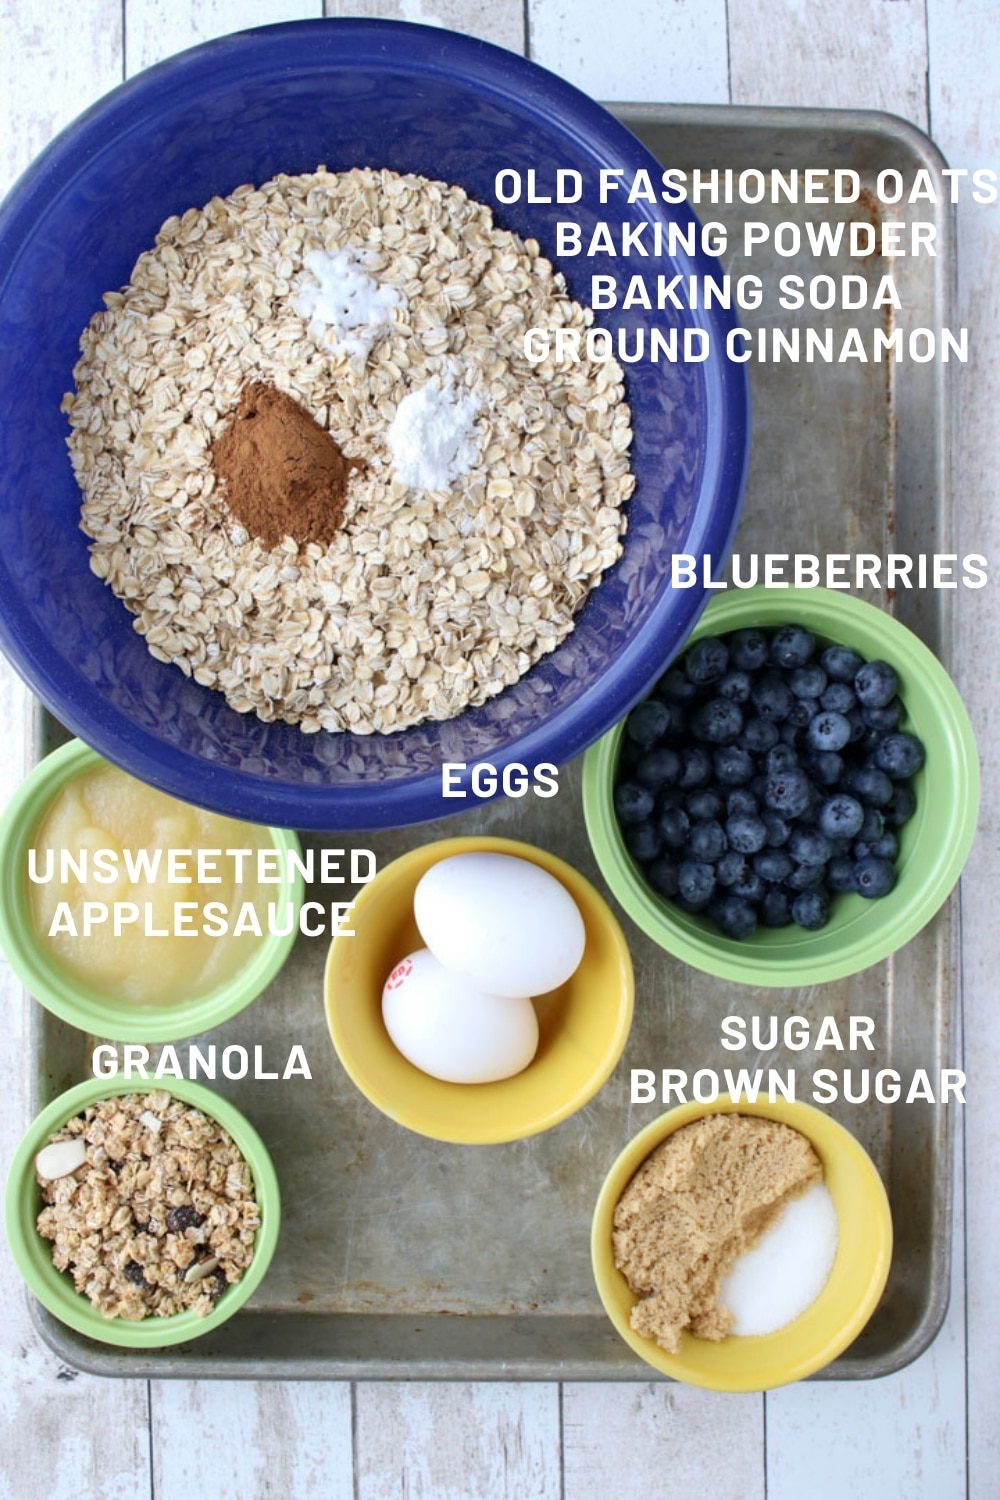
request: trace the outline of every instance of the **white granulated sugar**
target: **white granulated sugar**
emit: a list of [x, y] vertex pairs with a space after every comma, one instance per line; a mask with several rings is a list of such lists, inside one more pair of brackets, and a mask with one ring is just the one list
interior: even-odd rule
[[799, 1316], [814, 1302], [828, 1279], [835, 1258], [838, 1236], [837, 1212], [826, 1185], [818, 1182], [800, 1197], [791, 1201], [754, 1247], [738, 1258], [721, 1286], [720, 1301], [734, 1317], [731, 1332], [740, 1335], [760, 1335], [778, 1331]]
[[393, 462], [393, 474], [396, 481], [412, 489], [426, 491], [440, 491], [448, 488], [452, 481], [469, 472], [478, 460], [479, 452], [475, 422], [482, 402], [473, 394], [459, 395], [449, 382], [439, 387], [429, 383], [405, 395], [387, 432], [387, 441]]
[[304, 258], [304, 266], [311, 279], [303, 282], [296, 301], [297, 312], [309, 321], [310, 331], [316, 336], [361, 362], [365, 360], [377, 338], [392, 325], [392, 309], [401, 306], [403, 300], [397, 287], [378, 282], [366, 273], [357, 254], [344, 250], [310, 252]]

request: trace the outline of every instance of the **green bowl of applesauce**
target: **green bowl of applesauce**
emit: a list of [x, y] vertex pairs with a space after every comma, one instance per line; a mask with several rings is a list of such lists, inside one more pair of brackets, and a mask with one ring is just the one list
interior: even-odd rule
[[[90, 1034], [116, 1041], [161, 1043], [209, 1031], [247, 1007], [276, 976], [294, 946], [304, 891], [299, 842], [294, 832], [223, 819], [150, 788], [113, 767], [82, 742], [74, 739], [44, 758], [22, 783], [0, 817], [0, 945], [27, 990], [53, 1013]], [[140, 808], [163, 851], [157, 870], [163, 881], [157, 888], [145, 880], [140, 850], [153, 851], [131, 819]], [[88, 882], [84, 890], [54, 847], [47, 861], [40, 849], [48, 834], [63, 844]], [[258, 850], [283, 876], [275, 885], [236, 878], [260, 867]], [[227, 856], [227, 849], [245, 849], [250, 855]], [[276, 902], [276, 921], [269, 921], [269, 902]]]

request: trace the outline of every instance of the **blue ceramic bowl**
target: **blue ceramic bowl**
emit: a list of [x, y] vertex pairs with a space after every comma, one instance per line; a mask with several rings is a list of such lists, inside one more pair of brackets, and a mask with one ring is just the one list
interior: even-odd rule
[[[276, 825], [345, 830], [425, 821], [464, 806], [440, 798], [441, 762], [562, 763], [599, 737], [636, 701], [688, 634], [705, 600], [701, 590], [670, 591], [668, 558], [677, 549], [725, 561], [737, 517], [746, 467], [748, 404], [745, 372], [723, 356], [728, 315], [719, 311], [615, 314], [629, 338], [654, 316], [661, 327], [705, 327], [713, 353], [703, 364], [627, 364], [627, 395], [633, 409], [635, 486], [624, 556], [589, 599], [567, 641], [503, 694], [450, 722], [426, 724], [393, 736], [316, 735], [238, 714], [222, 698], [151, 657], [122, 605], [90, 571], [59, 401], [71, 383], [80, 335], [107, 290], [125, 283], [165, 217], [275, 174], [374, 165], [446, 179], [492, 207], [498, 169], [535, 170], [539, 196], [561, 168], [583, 173], [586, 201], [572, 206], [523, 202], [495, 209], [499, 223], [537, 241], [554, 260], [557, 220], [654, 222], [689, 221], [686, 206], [597, 204], [600, 168], [647, 169], [656, 183], [662, 169], [624, 126], [573, 87], [516, 55], [441, 29], [365, 20], [293, 23], [229, 36], [170, 59], [112, 92], [60, 135], [21, 178], [0, 213], [0, 645], [41, 699], [73, 732], [135, 776], [227, 815]], [[575, 296], [589, 303], [591, 271], [608, 269], [582, 256], [559, 263]], [[718, 269], [699, 254], [678, 256], [672, 269], [685, 275]], [[663, 271], [664, 262], [634, 262], [627, 269]]]

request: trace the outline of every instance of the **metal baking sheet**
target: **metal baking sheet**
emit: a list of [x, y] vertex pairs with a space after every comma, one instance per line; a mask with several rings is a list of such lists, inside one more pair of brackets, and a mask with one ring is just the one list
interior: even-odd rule
[[[396, 1126], [370, 1106], [344, 1075], [327, 1037], [321, 993], [327, 941], [300, 939], [283, 974], [247, 1011], [201, 1041], [261, 1048], [266, 1070], [280, 1072], [292, 1043], [304, 1045], [313, 1076], [285, 1081], [219, 1078], [214, 1085], [256, 1124], [273, 1156], [283, 1191], [282, 1232], [272, 1268], [247, 1308], [213, 1335], [165, 1351], [121, 1351], [87, 1341], [34, 1307], [41, 1334], [68, 1364], [103, 1375], [180, 1377], [649, 1380], [654, 1375], [614, 1334], [594, 1291], [589, 1262], [589, 1225], [598, 1186], [622, 1145], [661, 1110], [661, 1104], [629, 1105], [629, 1069], [770, 1064], [807, 1078], [816, 1065], [890, 1067], [904, 1075], [951, 1066], [956, 993], [956, 900], [893, 960], [845, 981], [798, 991], [759, 990], [702, 976], [664, 954], [623, 917], [636, 968], [636, 1020], [620, 1066], [598, 1096], [574, 1118], [534, 1139], [500, 1147], [461, 1147], [427, 1141]], [[735, 548], [742, 553], [947, 551], [948, 504], [945, 402], [940, 364], [843, 364], [752, 364], [754, 446], [747, 502]], [[952, 1111], [929, 1104], [837, 1104], [826, 1107], [862, 1139], [881, 1171], [892, 1205], [897, 1244], [885, 1298], [859, 1340], [817, 1378], [869, 1378], [899, 1369], [923, 1350], [939, 1329], [948, 1302]], [[939, 172], [940, 158], [925, 137], [896, 119], [870, 114], [784, 110], [615, 106], [666, 165], [692, 168], [854, 167], [869, 188], [882, 167]], [[367, 836], [306, 835], [329, 844], [372, 848], [381, 864], [418, 843], [474, 830], [521, 837], [555, 851], [604, 888], [586, 841], [577, 762], [563, 770], [558, 798], [497, 801], [438, 824]], [[844, 1054], [723, 1052], [720, 1022], [727, 1015], [873, 1016], [878, 1048], [871, 1058]], [[948, 325], [952, 231], [949, 208], [924, 203], [891, 214], [936, 222], [939, 256], [893, 262], [908, 321], [933, 328]], [[93, 1042], [28, 1001], [33, 1111], [89, 1073]], [[948, 591], [900, 591], [891, 599], [874, 594], [948, 662]], [[701, 211], [737, 230], [742, 220], [830, 216], [834, 210], [761, 206]], [[782, 261], [781, 272], [854, 271], [855, 264]], [[773, 308], [739, 315], [744, 327], [804, 317]], [[868, 326], [881, 313], [822, 314], [834, 326]], [[42, 714], [34, 748], [49, 749], [62, 732]], [[777, 264], [761, 259], [760, 270], [773, 279]]]

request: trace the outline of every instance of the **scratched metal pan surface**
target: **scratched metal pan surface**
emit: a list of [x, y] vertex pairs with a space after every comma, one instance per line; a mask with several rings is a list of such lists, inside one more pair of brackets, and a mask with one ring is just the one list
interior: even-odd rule
[[[623, 917], [637, 972], [636, 1020], [620, 1066], [595, 1099], [577, 1116], [535, 1139], [489, 1149], [443, 1145], [407, 1133], [370, 1107], [344, 1074], [327, 1039], [321, 996], [326, 941], [301, 939], [280, 978], [251, 1008], [202, 1041], [260, 1047], [267, 1070], [279, 1071], [293, 1042], [305, 1046], [312, 1080], [215, 1082], [256, 1125], [271, 1151], [281, 1182], [283, 1221], [278, 1251], [262, 1286], [242, 1313], [207, 1338], [164, 1351], [121, 1351], [88, 1342], [35, 1308], [42, 1335], [68, 1364], [103, 1375], [246, 1378], [649, 1379], [652, 1373], [614, 1334], [592, 1286], [588, 1246], [591, 1212], [603, 1176], [625, 1142], [662, 1109], [660, 1103], [629, 1105], [630, 1068], [721, 1069], [736, 1062], [797, 1069], [801, 1098], [814, 1066], [867, 1063], [910, 1075], [954, 1065], [957, 909], [954, 900], [892, 961], [847, 980], [802, 991], [764, 991], [708, 978], [667, 957]], [[736, 547], [742, 554], [947, 551], [949, 523], [945, 395], [940, 364], [750, 364], [755, 433], [748, 496]], [[864, 1333], [820, 1378], [870, 1378], [900, 1369], [929, 1345], [947, 1308], [952, 1190], [951, 1111], [927, 1104], [839, 1103], [826, 1107], [860, 1137], [882, 1172], [892, 1204], [897, 1243], [886, 1296]], [[666, 165], [688, 168], [855, 168], [870, 192], [879, 169], [926, 170], [941, 188], [939, 155], [924, 136], [889, 116], [789, 110], [615, 106]], [[485, 830], [537, 842], [566, 858], [602, 887], [583, 829], [578, 763], [564, 769], [558, 798], [499, 801], [439, 824], [341, 841], [375, 850], [380, 864], [422, 841]], [[861, 1013], [876, 1021], [876, 1052], [869, 1058], [826, 1052], [727, 1053], [720, 1047], [721, 1021], [728, 1014], [848, 1018]], [[891, 263], [903, 299], [902, 326], [949, 325], [952, 211], [926, 203], [892, 208], [893, 219], [934, 221], [939, 255]], [[34, 1110], [89, 1073], [92, 1041], [28, 1001]], [[948, 663], [948, 592], [898, 592], [891, 607]], [[793, 313], [773, 307], [739, 313], [744, 327], [829, 322], [837, 332], [880, 325], [881, 312]], [[856, 210], [764, 205], [700, 209], [738, 234], [745, 218], [768, 221], [853, 215]], [[856, 263], [775, 257], [764, 250], [756, 261], [763, 275], [856, 272]], [[42, 718], [35, 748], [43, 753], [61, 732]], [[869, 262], [863, 270], [872, 284], [886, 267]]]

